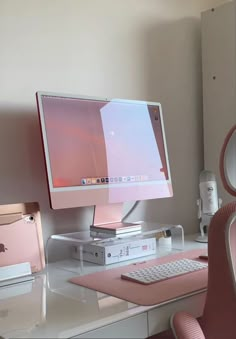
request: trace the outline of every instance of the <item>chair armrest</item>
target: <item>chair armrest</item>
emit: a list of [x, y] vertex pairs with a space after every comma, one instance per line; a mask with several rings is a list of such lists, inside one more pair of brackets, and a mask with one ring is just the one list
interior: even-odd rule
[[172, 316], [170, 321], [171, 323], [171, 327], [174, 335], [176, 339], [206, 339], [198, 322], [196, 318], [195, 318], [191, 315], [185, 312], [177, 312]]

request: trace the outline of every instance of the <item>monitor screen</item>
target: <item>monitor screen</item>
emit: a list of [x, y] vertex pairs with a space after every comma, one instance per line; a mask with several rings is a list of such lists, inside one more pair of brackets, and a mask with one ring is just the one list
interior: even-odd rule
[[117, 99], [104, 99], [40, 92], [36, 93], [46, 166], [51, 207], [55, 209], [104, 204], [119, 203], [127, 201], [152, 199], [173, 196], [161, 107], [160, 103]]

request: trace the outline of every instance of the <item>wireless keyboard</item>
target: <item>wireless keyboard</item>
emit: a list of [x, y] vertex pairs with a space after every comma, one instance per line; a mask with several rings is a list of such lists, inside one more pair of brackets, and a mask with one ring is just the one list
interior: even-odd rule
[[181, 259], [175, 261], [149, 267], [122, 274], [121, 273], [121, 278], [143, 284], [150, 284], [162, 281], [168, 279], [173, 278], [177, 276], [204, 269], [208, 267], [208, 263], [203, 263], [195, 260], [187, 259]]

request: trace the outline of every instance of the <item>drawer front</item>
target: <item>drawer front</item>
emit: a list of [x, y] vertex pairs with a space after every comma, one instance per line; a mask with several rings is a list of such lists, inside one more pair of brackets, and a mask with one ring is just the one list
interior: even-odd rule
[[90, 331], [74, 337], [72, 338], [147, 338], [148, 336], [147, 313], [143, 313], [141, 314], [127, 318], [127, 319], [110, 324], [92, 331]]
[[205, 302], [206, 294], [205, 292], [199, 294], [164, 305], [148, 311], [148, 330], [149, 336], [162, 332], [170, 328], [170, 318], [175, 312], [180, 311], [184, 311], [188, 312], [194, 316], [194, 317], [198, 317], [202, 315], [203, 310]]

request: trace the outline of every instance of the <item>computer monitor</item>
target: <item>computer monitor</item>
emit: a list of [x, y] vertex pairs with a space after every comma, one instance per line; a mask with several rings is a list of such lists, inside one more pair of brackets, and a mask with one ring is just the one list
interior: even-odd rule
[[37, 92], [36, 94], [46, 167], [50, 202], [52, 209], [60, 209], [94, 205], [98, 206], [102, 205], [109, 206], [116, 203], [120, 204], [126, 202], [169, 197], [173, 195], [171, 179], [163, 121], [162, 112], [160, 103], [131, 100], [99, 98], [43, 92]]

